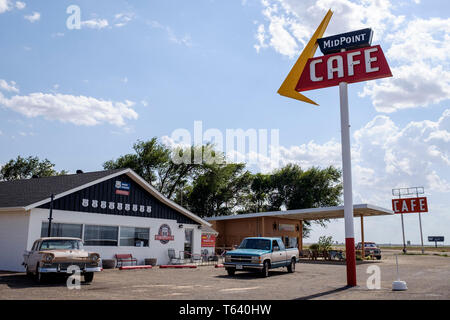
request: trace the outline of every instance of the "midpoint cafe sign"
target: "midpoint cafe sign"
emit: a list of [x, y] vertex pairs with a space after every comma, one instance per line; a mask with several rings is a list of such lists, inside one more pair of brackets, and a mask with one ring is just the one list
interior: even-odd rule
[[324, 55], [339, 52], [343, 49], [348, 50], [355, 49], [363, 47], [367, 47], [371, 45], [373, 32], [370, 28], [366, 28], [361, 30], [349, 32], [341, 34], [323, 38], [318, 39], [317, 42], [321, 51]]
[[392, 206], [394, 213], [399, 214], [405, 213], [409, 213], [428, 212], [427, 198], [425, 197], [418, 197], [416, 198], [393, 199], [392, 202]]

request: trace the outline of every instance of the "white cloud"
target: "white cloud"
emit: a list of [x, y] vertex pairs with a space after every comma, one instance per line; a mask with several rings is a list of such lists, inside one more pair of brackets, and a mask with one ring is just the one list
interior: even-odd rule
[[134, 18], [134, 14], [130, 13], [119, 13], [114, 16], [114, 26], [118, 27], [122, 27], [126, 25]]
[[16, 1], [15, 6], [18, 10], [22, 10], [23, 9], [27, 6], [26, 5], [25, 3], [20, 1]]
[[387, 29], [396, 29], [403, 20], [403, 16], [395, 16], [392, 12], [392, 6], [389, 0], [370, 1], [362, 0], [353, 1], [345, 0], [308, 0], [304, 1], [290, 0], [261, 0], [263, 8], [262, 14], [265, 18], [267, 27], [264, 42], [261, 43], [262, 28], [259, 25], [256, 37], [258, 42], [254, 47], [258, 50], [263, 47], [270, 46], [276, 51], [291, 58], [298, 54], [300, 50], [310, 38], [312, 34], [330, 7], [334, 13], [333, 17], [325, 34], [333, 34], [370, 26], [374, 29], [374, 41], [383, 37]]
[[19, 10], [25, 9], [26, 5], [25, 3], [20, 1], [16, 1], [14, 5], [11, 0], [0, 0], [0, 14], [14, 9], [15, 8]]
[[169, 38], [169, 40], [175, 43], [180, 45], [184, 45], [188, 47], [191, 47], [192, 45], [191, 36], [188, 34], [186, 34], [182, 37], [177, 36], [170, 27], [168, 27], [166, 28]]
[[450, 98], [450, 19], [430, 18], [432, 19], [415, 19], [407, 23], [406, 27], [387, 36], [386, 40], [392, 43], [391, 47], [386, 52], [389, 61], [399, 65], [392, 68], [393, 77], [374, 82], [368, 82], [360, 96], [370, 96], [376, 109], [381, 112], [393, 112], [401, 109], [423, 107], [441, 102]]
[[9, 84], [6, 80], [0, 79], [0, 89], [3, 90], [10, 92], [18, 93], [19, 91], [19, 89], [17, 89], [16, 84], [14, 81], [10, 81], [10, 83]]
[[25, 19], [32, 23], [36, 22], [40, 20], [41, 16], [39, 12], [33, 12], [33, 14], [24, 16]]
[[108, 20], [104, 19], [92, 19], [90, 20], [82, 21], [81, 24], [82, 27], [85, 27], [93, 29], [102, 29], [108, 27], [109, 23], [108, 24]]
[[56, 38], [63, 37], [65, 34], [61, 32], [55, 32], [57, 33], [52, 33], [51, 37], [52, 36], [54, 38]]
[[0, 105], [31, 118], [41, 116], [50, 120], [55, 120], [72, 123], [76, 125], [80, 125], [91, 126], [106, 123], [121, 127], [125, 125], [125, 122], [128, 118], [134, 120], [138, 118], [138, 114], [132, 109], [134, 103], [127, 100], [123, 102], [115, 102], [93, 98], [93, 97], [67, 95], [63, 94], [56, 94], [34, 93], [24, 96], [14, 96], [10, 98], [6, 98], [0, 92]]
[[10, 0], [0, 0], [0, 14], [10, 10], [12, 9]]

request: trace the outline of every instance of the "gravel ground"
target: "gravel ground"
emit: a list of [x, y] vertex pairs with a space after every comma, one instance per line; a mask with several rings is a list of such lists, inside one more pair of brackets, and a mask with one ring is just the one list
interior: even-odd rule
[[[304, 262], [297, 264], [296, 273], [288, 274], [284, 268], [271, 271], [269, 278], [263, 278], [251, 273], [241, 272], [232, 277], [227, 276], [224, 269], [210, 266], [202, 266], [195, 269], [161, 269], [157, 268], [146, 270], [105, 270], [95, 275], [94, 281], [90, 284], [82, 284], [80, 290], [68, 290], [63, 279], [53, 279], [45, 284], [38, 284], [21, 273], [12, 273], [0, 272], [0, 299], [115, 299], [193, 299], [197, 300], [214, 299], [224, 300], [257, 299], [267, 300], [278, 299], [288, 300], [297, 299], [450, 299], [450, 258], [430, 255], [399, 255], [400, 278], [407, 282], [408, 290], [403, 292], [391, 292], [392, 281], [396, 279], [395, 250], [383, 250], [383, 259], [379, 261], [372, 261], [357, 265], [358, 286], [353, 288], [345, 288], [346, 278], [345, 265], [333, 263], [316, 262]], [[371, 266], [379, 266], [381, 273], [381, 290], [369, 290], [365, 284], [369, 276], [366, 269]]]

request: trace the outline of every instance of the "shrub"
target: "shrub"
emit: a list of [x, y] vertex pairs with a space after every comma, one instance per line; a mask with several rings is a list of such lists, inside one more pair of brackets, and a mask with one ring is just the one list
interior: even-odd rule
[[332, 236], [327, 237], [325, 236], [321, 236], [319, 239], [318, 243], [319, 249], [320, 251], [329, 250], [332, 248], [333, 240], [332, 241]]

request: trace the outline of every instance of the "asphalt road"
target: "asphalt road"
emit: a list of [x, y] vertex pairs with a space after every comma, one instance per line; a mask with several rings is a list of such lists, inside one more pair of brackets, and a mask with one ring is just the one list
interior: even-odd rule
[[[297, 264], [296, 272], [289, 275], [284, 268], [271, 271], [269, 278], [263, 278], [251, 273], [241, 272], [232, 277], [227, 276], [225, 269], [208, 266], [202, 266], [195, 269], [163, 269], [155, 268], [148, 270], [105, 270], [95, 275], [94, 281], [90, 284], [82, 284], [79, 290], [68, 290], [64, 280], [54, 279], [45, 284], [38, 284], [21, 273], [10, 273], [0, 272], [0, 299], [165, 299], [217, 299], [222, 300], [261, 299], [265, 300], [280, 299], [286, 300], [297, 299], [450, 299], [450, 258], [430, 255], [399, 255], [400, 278], [408, 283], [408, 291], [394, 293], [391, 289], [392, 281], [396, 279], [396, 269], [393, 251], [383, 250], [384, 255], [382, 261], [374, 261], [357, 265], [358, 287], [346, 288], [346, 274], [345, 265], [333, 263], [313, 262], [304, 262]], [[369, 276], [367, 269], [372, 266], [380, 267], [381, 289], [369, 290], [365, 284]]]

